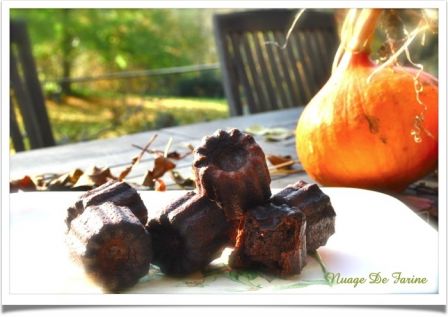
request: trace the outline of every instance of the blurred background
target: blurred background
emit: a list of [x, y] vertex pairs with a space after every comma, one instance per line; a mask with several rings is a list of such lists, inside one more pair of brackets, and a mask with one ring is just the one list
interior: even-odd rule
[[[141, 131], [229, 117], [229, 109], [225, 98], [214, 39], [212, 20], [214, 14], [236, 11], [231, 9], [12, 9], [10, 18], [24, 20], [27, 24], [39, 79], [44, 92], [47, 110], [55, 140], [57, 145], [94, 139], [112, 137]], [[415, 42], [411, 48], [414, 61], [424, 64], [426, 70], [437, 76], [437, 36], [427, 34], [425, 46]], [[403, 23], [411, 29], [422, 17], [418, 10], [400, 10], [399, 14], [391, 15], [381, 26], [387, 25], [388, 32], [397, 32], [396, 38], [403, 37]], [[380, 29], [374, 45], [376, 51], [374, 57], [379, 60], [387, 54], [387, 48], [383, 44], [387, 33]], [[346, 10], [334, 10], [339, 28]], [[19, 123], [22, 124], [20, 114], [16, 113]]]

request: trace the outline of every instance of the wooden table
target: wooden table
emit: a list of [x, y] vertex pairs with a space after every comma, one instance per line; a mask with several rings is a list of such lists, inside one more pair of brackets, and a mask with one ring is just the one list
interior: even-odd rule
[[[29, 175], [49, 173], [65, 173], [77, 168], [84, 170], [92, 166], [105, 167], [110, 167], [113, 173], [117, 173], [130, 163], [131, 159], [141, 151], [131, 145], [144, 146], [154, 134], [159, 135], [151, 147], [157, 149], [163, 150], [169, 139], [173, 139], [171, 150], [186, 152], [188, 143], [196, 147], [205, 135], [211, 134], [218, 129], [237, 128], [244, 130], [252, 125], [257, 124], [267, 127], [279, 127], [294, 130], [303, 107], [238, 117], [197, 124], [167, 128], [155, 131], [149, 131], [110, 139], [90, 141], [35, 150], [16, 154], [10, 157], [10, 179], [14, 179]], [[424, 179], [412, 185], [403, 193], [393, 195], [405, 203], [433, 225], [437, 226], [438, 198], [437, 190], [438, 186], [436, 175], [430, 175]], [[297, 160], [294, 137], [277, 142], [266, 142], [262, 136], [255, 136], [257, 141], [267, 154], [288, 155]], [[281, 188], [300, 179], [311, 182], [312, 181], [305, 172], [291, 174], [276, 174], [272, 176], [272, 188]], [[125, 180], [136, 183], [141, 183], [144, 174], [153, 164], [153, 157], [149, 154], [144, 156], [141, 162], [132, 171]], [[177, 162], [176, 170], [180, 172], [182, 176], [187, 177], [191, 175], [192, 154]], [[170, 178], [165, 175], [164, 179], [170, 189], [180, 189]], [[300, 163], [295, 168], [301, 169]]]

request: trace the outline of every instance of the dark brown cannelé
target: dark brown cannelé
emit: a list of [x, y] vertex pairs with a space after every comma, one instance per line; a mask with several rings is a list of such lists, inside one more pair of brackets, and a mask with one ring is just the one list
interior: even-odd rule
[[99, 205], [105, 202], [111, 202], [118, 206], [125, 206], [129, 208], [141, 222], [144, 225], [147, 221], [147, 210], [137, 191], [125, 182], [123, 182], [112, 180], [98, 187], [88, 191], [82, 195], [80, 197], [72, 207], [68, 208], [68, 212], [66, 220], [67, 227], [69, 227], [71, 221], [82, 213], [87, 206]]
[[271, 203], [249, 209], [244, 218], [243, 226], [239, 231], [235, 248], [229, 257], [229, 266], [234, 269], [258, 269], [274, 275], [286, 276], [300, 273], [306, 262], [306, 234], [305, 236], [306, 224], [305, 215], [300, 211], [285, 205], [279, 206]]
[[221, 255], [223, 250], [229, 241], [229, 235], [230, 225], [225, 216], [223, 211], [217, 204], [206, 197], [193, 192], [189, 192], [171, 203], [149, 220], [146, 229], [151, 233], [154, 256], [152, 263], [158, 266], [164, 274], [175, 276], [184, 276], [202, 269], [212, 261]]
[[284, 204], [301, 210], [306, 215], [307, 225], [306, 235], [308, 252], [313, 251], [326, 244], [328, 239], [335, 231], [335, 212], [331, 204], [330, 198], [325, 194], [321, 190], [317, 184], [308, 184], [302, 181], [300, 181], [294, 184], [289, 185], [271, 198], [272, 203], [279, 205]]
[[240, 219], [246, 209], [266, 202], [271, 195], [270, 186], [271, 181], [264, 154], [262, 150], [251, 135], [243, 133], [235, 128], [227, 132], [219, 129], [212, 135], [204, 138], [201, 145], [195, 149], [193, 167], [199, 193], [208, 197], [222, 207], [228, 219]]
[[66, 242], [73, 258], [82, 264], [88, 276], [107, 291], [112, 292], [119, 292], [136, 284], [140, 278], [148, 273], [152, 253], [150, 236], [141, 223], [128, 207], [118, 206], [113, 203], [107, 202], [102, 204], [87, 206], [81, 214], [69, 223], [69, 229], [66, 235]]

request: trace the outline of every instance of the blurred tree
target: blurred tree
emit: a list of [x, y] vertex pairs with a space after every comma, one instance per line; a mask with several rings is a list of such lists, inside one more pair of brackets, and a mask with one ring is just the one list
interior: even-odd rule
[[[71, 76], [72, 66], [74, 58], [73, 52], [75, 37], [75, 31], [73, 27], [73, 22], [71, 21], [72, 11], [71, 9], [62, 9], [62, 30], [61, 28], [62, 35], [61, 41], [62, 51], [62, 78], [70, 78]], [[60, 85], [63, 94], [68, 95], [71, 93], [71, 85], [69, 81], [63, 81]]]
[[[215, 62], [213, 36], [210, 25], [212, 10], [172, 9], [12, 9], [11, 17], [25, 19], [29, 26], [34, 53], [42, 80], [59, 77], [94, 75], [121, 70], [149, 69], [209, 62]], [[61, 88], [66, 94], [72, 90], [68, 83], [62, 83]]]

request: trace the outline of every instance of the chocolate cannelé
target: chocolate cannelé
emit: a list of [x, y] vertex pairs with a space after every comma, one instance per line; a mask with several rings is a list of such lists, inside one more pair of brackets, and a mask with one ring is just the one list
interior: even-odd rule
[[335, 233], [335, 220], [336, 214], [331, 204], [330, 197], [323, 193], [317, 184], [309, 184], [303, 181], [300, 181], [294, 184], [289, 185], [271, 198], [272, 203], [279, 205], [283, 204], [300, 209], [306, 215], [307, 225], [306, 235], [307, 241], [307, 248], [308, 252], [313, 251], [326, 244], [329, 237]]
[[105, 202], [111, 202], [118, 206], [126, 206], [132, 211], [142, 224], [146, 224], [147, 220], [147, 210], [140, 196], [135, 189], [125, 182], [112, 180], [81, 195], [74, 205], [68, 209], [68, 213], [65, 221], [68, 227], [70, 227], [70, 222], [78, 216], [83, 213], [84, 209], [89, 206], [101, 204]]
[[241, 218], [246, 209], [266, 202], [271, 195], [270, 186], [270, 176], [263, 151], [251, 135], [243, 133], [236, 129], [228, 131], [218, 130], [212, 135], [204, 138], [201, 145], [194, 152], [193, 168], [199, 193], [208, 197], [222, 207], [228, 219], [232, 220]]
[[202, 269], [213, 260], [220, 256], [223, 250], [229, 242], [229, 236], [230, 224], [227, 220], [222, 209], [217, 204], [206, 197], [193, 192], [189, 192], [168, 205], [148, 221], [146, 228], [151, 233], [154, 255], [152, 263], [158, 266], [164, 274], [175, 276], [184, 276]]
[[91, 205], [86, 207], [83, 212], [69, 223], [69, 229], [66, 235], [66, 243], [69, 248], [72, 258], [81, 263], [86, 273], [90, 278], [109, 292], [119, 292], [136, 284], [141, 277], [147, 274], [152, 256], [151, 239], [145, 228], [130, 209], [124, 206], [118, 206], [114, 203], [106, 202], [99, 205]]
[[275, 205], [270, 203], [249, 209], [245, 215], [242, 227], [240, 228], [234, 250], [229, 257], [229, 266], [234, 269], [258, 269], [274, 275], [286, 276], [300, 273], [306, 262], [306, 221], [305, 216], [301, 211], [286, 205]]

